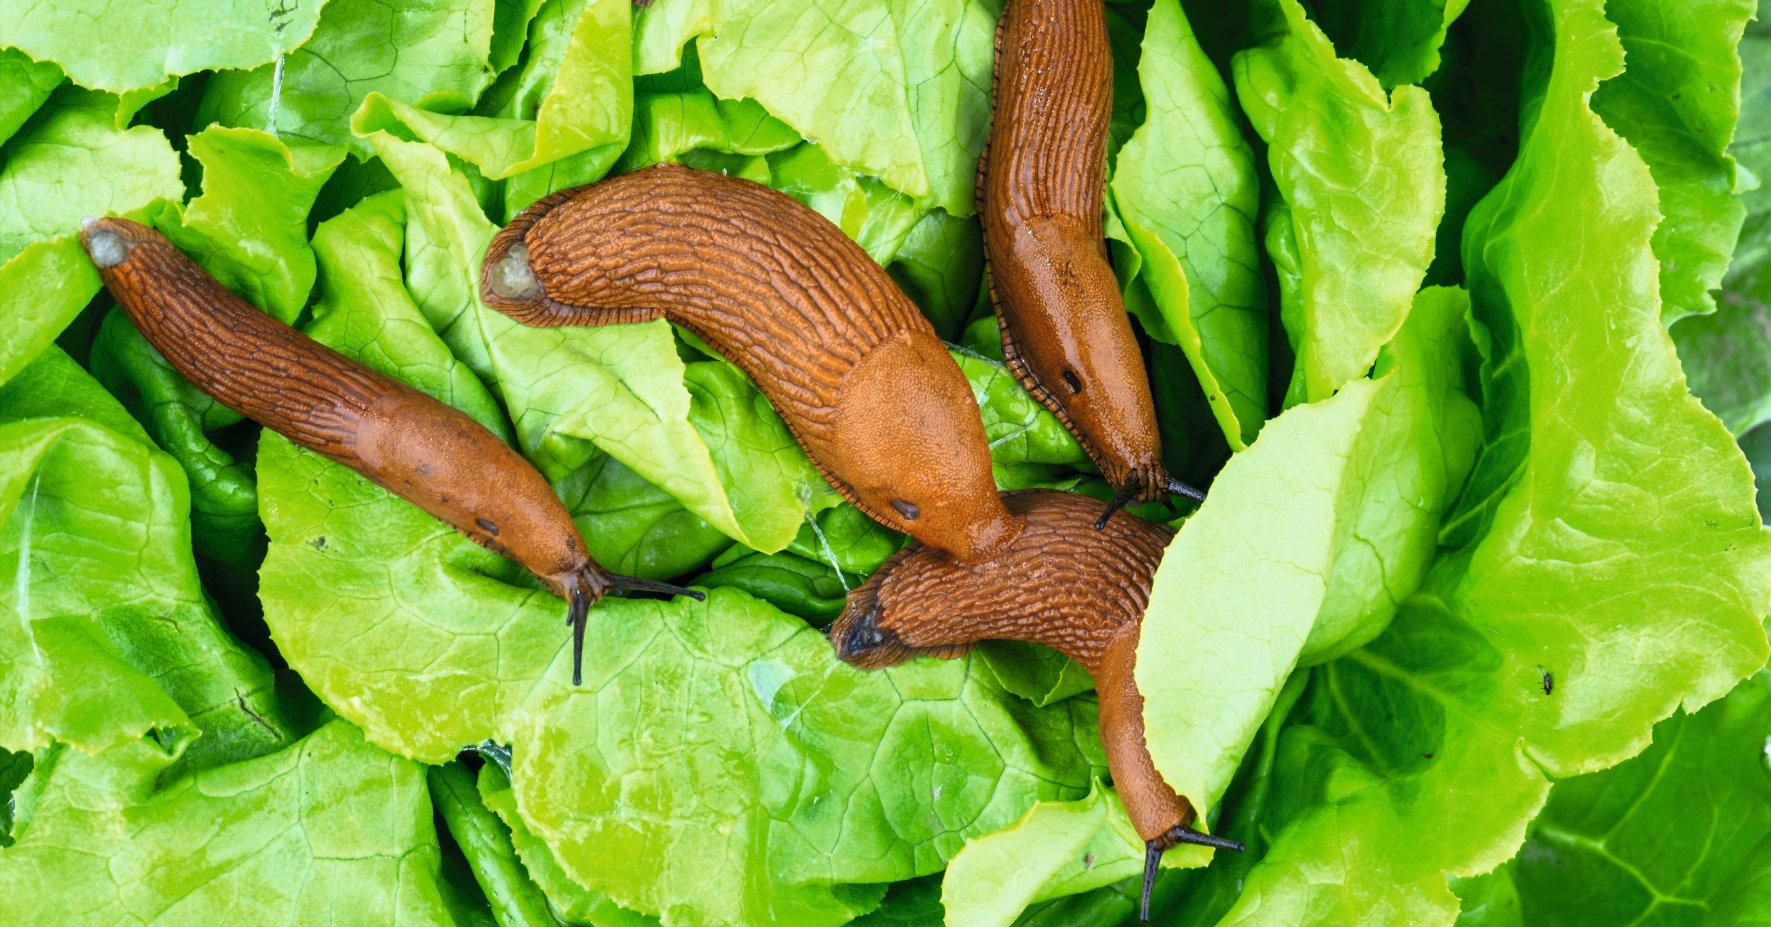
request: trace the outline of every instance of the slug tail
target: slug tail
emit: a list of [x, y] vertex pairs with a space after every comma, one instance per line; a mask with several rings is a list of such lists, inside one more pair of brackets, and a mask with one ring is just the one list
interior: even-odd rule
[[919, 543], [912, 543], [896, 553], [877, 569], [868, 581], [848, 595], [843, 612], [826, 633], [839, 659], [856, 668], [874, 670], [899, 665], [919, 655], [957, 656], [969, 649], [969, 644], [932, 648], [912, 648], [896, 634], [879, 626], [879, 620], [884, 615], [885, 603], [880, 599], [886, 579], [898, 566], [924, 549]]
[[538, 281], [529, 266], [526, 236], [530, 229], [552, 209], [571, 198], [578, 190], [574, 188], [553, 193], [527, 207], [493, 237], [482, 264], [479, 286], [480, 299], [485, 305], [518, 319], [544, 312], [548, 302]]
[[1103, 513], [1093, 526], [1096, 531], [1103, 531], [1112, 516], [1130, 502], [1141, 495], [1143, 491], [1143, 481], [1141, 476], [1135, 472], [1118, 488]]

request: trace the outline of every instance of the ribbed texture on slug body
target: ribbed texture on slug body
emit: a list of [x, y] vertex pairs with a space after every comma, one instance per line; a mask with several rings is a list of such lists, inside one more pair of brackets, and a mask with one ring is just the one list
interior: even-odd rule
[[353, 469], [488, 548], [511, 557], [563, 596], [575, 577], [594, 600], [607, 584], [606, 575], [592, 562], [568, 512], [540, 473], [503, 441], [462, 412], [336, 352], [258, 310], [221, 285], [157, 232], [127, 220], [107, 219], [96, 221], [85, 234], [116, 237], [128, 246], [124, 260], [99, 270], [109, 290], [143, 335], [183, 377], [220, 402], [301, 445]]
[[932, 327], [878, 264], [828, 220], [783, 193], [740, 179], [671, 165], [660, 165], [547, 198], [526, 209], [492, 240], [483, 264], [481, 295], [487, 305], [529, 325], [600, 325], [638, 322], [663, 317], [691, 331], [749, 375], [831, 485], [873, 519], [970, 562], [989, 557], [1014, 537], [1020, 527], [1001, 504], [992, 475], [988, 444], [971, 388]]
[[762, 186], [671, 165], [661, 166], [608, 180], [543, 208], [525, 237], [534, 274], [544, 282], [547, 299], [574, 309], [607, 309], [608, 317], [577, 323], [636, 321], [661, 316], [695, 333], [747, 373], [766, 392], [794, 403], [799, 413], [820, 424], [832, 425], [844, 375], [881, 343], [904, 331], [934, 332], [929, 323], [870, 258], [821, 215], [786, 196]]
[[979, 185], [979, 212], [1011, 221], [1058, 215], [1074, 217], [1103, 256], [1102, 221], [1108, 124], [1112, 107], [1112, 63], [1103, 6], [1100, 0], [1008, 0], [998, 25], [991, 131]]
[[[869, 622], [884, 640], [902, 645], [897, 659], [994, 638], [1041, 643], [1073, 657], [1092, 673], [1099, 669], [1105, 648], [1127, 627], [1141, 623], [1156, 568], [1173, 534], [1169, 528], [1129, 516], [1113, 518], [1100, 532], [1091, 527], [1105, 507], [1099, 501], [1071, 493], [1037, 490], [1004, 494], [1008, 509], [1026, 520], [1022, 532], [1004, 552], [982, 563], [960, 564], [936, 551], [916, 546], [905, 549], [880, 568], [852, 597], [832, 633], [833, 641], [872, 612]], [[860, 665], [888, 665], [873, 659]]]
[[363, 416], [378, 398], [403, 387], [331, 351], [315, 352], [316, 343], [238, 298], [155, 233], [133, 235], [119, 223], [107, 223], [104, 231], [137, 239], [125, 262], [106, 271], [112, 293], [146, 339], [184, 376], [202, 391], [255, 421], [275, 421], [277, 430], [306, 447], [349, 465], [357, 460], [351, 439]]

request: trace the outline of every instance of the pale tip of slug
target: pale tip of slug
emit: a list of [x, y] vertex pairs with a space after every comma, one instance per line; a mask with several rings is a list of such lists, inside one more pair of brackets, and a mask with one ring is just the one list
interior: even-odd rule
[[90, 229], [93, 224], [97, 222], [97, 217], [90, 215], [83, 215], [80, 220], [80, 224], [83, 231]]
[[529, 266], [526, 244], [516, 243], [494, 265], [491, 272], [490, 288], [493, 294], [501, 298], [511, 300], [525, 300], [532, 299], [541, 294], [541, 286]]
[[100, 269], [107, 269], [118, 266], [127, 259], [130, 249], [129, 244], [119, 235], [114, 232], [104, 229], [93, 230], [88, 227], [84, 240], [85, 247], [93, 263]]

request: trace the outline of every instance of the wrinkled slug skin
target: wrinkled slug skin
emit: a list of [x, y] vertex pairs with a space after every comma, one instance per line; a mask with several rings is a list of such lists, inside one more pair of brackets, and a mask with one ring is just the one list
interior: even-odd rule
[[993, 560], [962, 565], [916, 544], [898, 553], [853, 594], [829, 635], [840, 659], [862, 668], [883, 668], [921, 655], [958, 656], [980, 639], [1025, 640], [1047, 645], [1079, 661], [1094, 677], [1100, 705], [1099, 725], [1114, 783], [1141, 838], [1155, 841], [1193, 819], [1193, 808], [1167, 785], [1153, 766], [1145, 741], [1141, 698], [1133, 676], [1139, 631], [1156, 569], [1173, 534], [1168, 528], [1128, 516], [1115, 517], [1100, 531], [1090, 530], [1101, 503], [1070, 493], [1040, 490], [1005, 494], [1008, 509], [1025, 518], [1026, 526], [1016, 540]]
[[128, 220], [104, 219], [90, 223], [81, 236], [109, 291], [147, 339], [181, 375], [221, 403], [378, 483], [484, 546], [517, 561], [564, 598], [578, 589], [592, 602], [603, 593], [610, 578], [591, 560], [571, 517], [542, 476], [503, 441], [463, 413], [340, 354], [255, 309], [201, 269], [158, 232]]
[[598, 325], [664, 318], [693, 332], [747, 373], [774, 406], [825, 478], [870, 517], [966, 561], [986, 559], [1014, 537], [1020, 526], [1001, 503], [991, 472], [988, 444], [970, 387], [927, 321], [872, 259], [823, 217], [784, 194], [748, 181], [671, 165], [661, 165], [545, 198], [527, 209], [494, 239], [485, 260], [481, 296], [487, 305], [529, 325]]
[[1067, 426], [1116, 489], [1138, 479], [1141, 499], [1154, 500], [1163, 495], [1159, 437], [1145, 365], [1105, 250], [1102, 225], [1108, 123], [1112, 105], [1112, 62], [1101, 0], [1009, 0], [998, 23], [992, 119], [988, 145], [980, 162], [977, 192], [991, 292], [1003, 335], [1005, 356], [1024, 386]]

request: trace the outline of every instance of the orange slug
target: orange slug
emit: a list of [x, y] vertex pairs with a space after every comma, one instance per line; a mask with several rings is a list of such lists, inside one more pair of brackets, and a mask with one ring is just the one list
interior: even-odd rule
[[464, 413], [342, 355], [252, 307], [195, 264], [159, 232], [129, 220], [110, 218], [84, 221], [80, 239], [110, 292], [144, 336], [182, 376], [219, 402], [304, 447], [344, 465], [412, 503], [478, 543], [521, 564], [568, 603], [567, 620], [573, 631], [573, 683], [581, 682], [583, 641], [588, 609], [609, 591], [644, 591], [704, 598], [701, 593], [664, 583], [609, 573], [592, 559], [567, 510], [538, 471], [500, 439]]
[[1143, 910], [1147, 920], [1149, 893], [1162, 853], [1180, 842], [1241, 851], [1241, 844], [1193, 830], [1194, 808], [1163, 781], [1144, 742], [1143, 699], [1133, 680], [1139, 634], [1154, 575], [1173, 533], [1170, 529], [1128, 515], [1114, 520], [1098, 533], [1078, 529], [1092, 521], [1099, 503], [1071, 493], [1041, 490], [1005, 494], [1007, 507], [1027, 520], [1025, 529], [1008, 549], [989, 561], [964, 565], [915, 544], [900, 551], [849, 597], [845, 610], [828, 634], [841, 660], [870, 670], [898, 664], [917, 656], [958, 657], [981, 639], [1020, 640], [1044, 644], [1076, 660], [1094, 677], [1099, 704], [1099, 726], [1114, 784], [1139, 835], [1147, 842]]
[[1009, 0], [997, 26], [992, 121], [976, 187], [990, 288], [1001, 331], [1005, 359], [1024, 387], [1068, 428], [1116, 491], [1097, 527], [1130, 500], [1155, 501], [1169, 492], [1203, 500], [1201, 492], [1170, 477], [1162, 465], [1159, 433], [1145, 365], [1105, 249], [1103, 225], [1107, 132], [1112, 103], [1112, 60], [1101, 0]]
[[556, 194], [531, 205], [494, 238], [485, 258], [480, 293], [484, 303], [528, 325], [595, 325], [640, 322], [662, 317], [694, 333], [752, 377], [829, 483], [871, 518], [968, 562], [988, 559], [1020, 532], [1020, 521], [1003, 506], [992, 477], [987, 440], [971, 388], [928, 322], [873, 260], [829, 221], [789, 196], [746, 180], [664, 164]]

